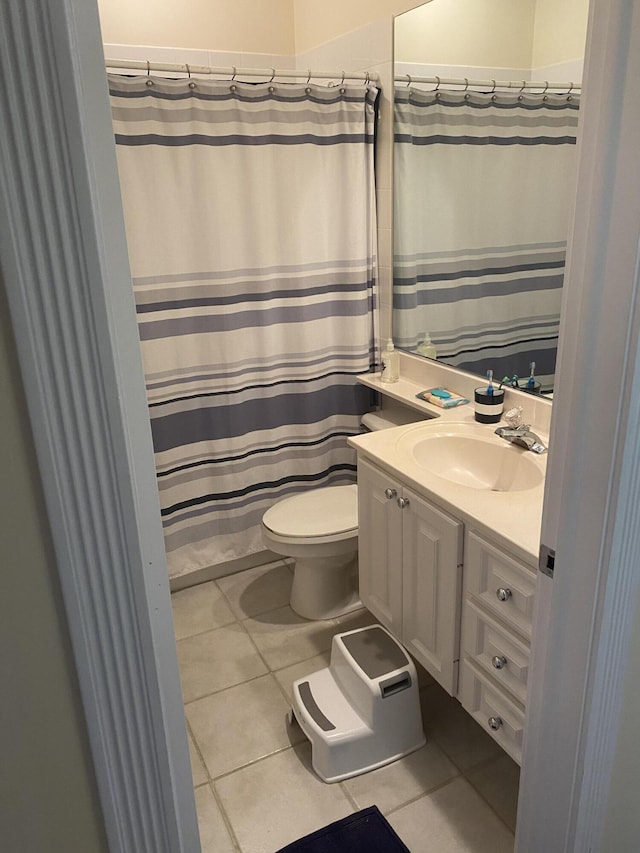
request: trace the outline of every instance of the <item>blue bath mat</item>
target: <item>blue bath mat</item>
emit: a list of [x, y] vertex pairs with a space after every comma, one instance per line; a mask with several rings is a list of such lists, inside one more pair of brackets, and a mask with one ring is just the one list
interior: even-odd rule
[[276, 853], [411, 853], [376, 806], [372, 806], [328, 825], [282, 848]]

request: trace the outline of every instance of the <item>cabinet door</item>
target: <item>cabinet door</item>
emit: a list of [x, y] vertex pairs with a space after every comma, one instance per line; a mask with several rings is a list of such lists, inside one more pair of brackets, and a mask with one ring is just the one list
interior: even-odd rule
[[390, 476], [373, 466], [364, 459], [358, 458], [359, 585], [361, 601], [385, 626], [400, 638], [402, 615], [402, 512], [397, 503], [397, 499], [402, 493], [402, 487]]
[[462, 543], [462, 524], [434, 507], [409, 489], [405, 488], [403, 494], [408, 503], [402, 511], [404, 560], [403, 587], [403, 624], [402, 639], [405, 646], [438, 682], [453, 696], [457, 693], [460, 618]]

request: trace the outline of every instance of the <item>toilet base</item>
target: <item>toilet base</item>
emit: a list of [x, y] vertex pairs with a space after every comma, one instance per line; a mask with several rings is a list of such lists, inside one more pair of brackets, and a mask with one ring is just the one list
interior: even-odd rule
[[350, 553], [342, 556], [326, 558], [300, 558], [296, 560], [290, 603], [293, 610], [302, 617], [311, 620], [319, 620], [335, 618], [363, 607], [359, 598], [357, 581], [358, 577], [358, 561], [357, 554]]

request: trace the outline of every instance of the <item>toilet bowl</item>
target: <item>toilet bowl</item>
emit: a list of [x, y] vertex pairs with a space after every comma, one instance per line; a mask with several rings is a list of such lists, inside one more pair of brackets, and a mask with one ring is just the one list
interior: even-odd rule
[[[362, 607], [358, 594], [358, 563], [357, 558], [358, 528], [357, 485], [351, 484], [315, 489], [294, 495], [279, 501], [264, 513], [262, 521], [262, 537], [265, 547], [279, 555], [292, 557], [296, 559], [290, 604], [298, 615], [311, 620], [334, 618]], [[420, 420], [420, 415], [403, 410], [385, 411], [363, 416], [362, 423], [368, 432]]]
[[264, 513], [262, 524], [262, 535], [265, 546], [275, 553], [296, 558], [290, 604], [293, 610], [305, 618], [315, 620], [331, 618], [347, 613], [362, 606], [357, 593], [357, 486], [352, 484], [318, 489], [284, 498]]

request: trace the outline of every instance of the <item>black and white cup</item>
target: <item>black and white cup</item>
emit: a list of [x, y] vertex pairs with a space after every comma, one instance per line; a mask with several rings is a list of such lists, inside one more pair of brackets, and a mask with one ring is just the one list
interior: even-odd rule
[[504, 404], [504, 390], [494, 388], [492, 394], [487, 394], [487, 386], [475, 389], [474, 393], [475, 413], [475, 420], [480, 423], [489, 424], [497, 423], [501, 420]]

